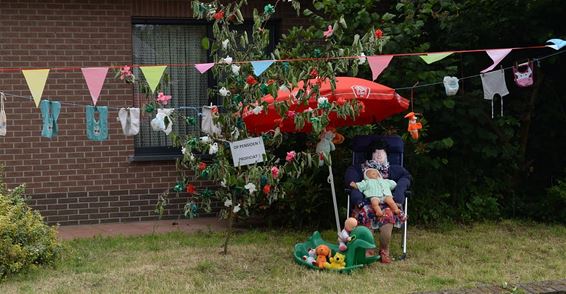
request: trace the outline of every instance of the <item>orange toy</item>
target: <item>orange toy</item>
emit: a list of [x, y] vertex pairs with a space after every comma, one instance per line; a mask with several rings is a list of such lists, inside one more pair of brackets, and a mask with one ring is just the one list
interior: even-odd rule
[[422, 124], [418, 122], [417, 123], [417, 118], [415, 112], [411, 112], [404, 116], [404, 117], [409, 119], [408, 126], [408, 130], [411, 135], [413, 139], [418, 140], [419, 136], [419, 129], [422, 129]]
[[331, 250], [330, 249], [327, 245], [322, 245], [322, 244], [316, 247], [316, 261], [315, 265], [319, 267], [320, 269], [324, 269], [326, 264], [328, 264], [328, 258], [331, 254]]

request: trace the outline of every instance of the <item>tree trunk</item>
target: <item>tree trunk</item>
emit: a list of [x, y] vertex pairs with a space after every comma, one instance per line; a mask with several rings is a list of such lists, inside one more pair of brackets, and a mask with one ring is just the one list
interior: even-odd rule
[[233, 225], [234, 213], [231, 211], [229, 211], [228, 224], [227, 224], [228, 226], [225, 239], [224, 245], [224, 249], [223, 254], [226, 255], [227, 255], [228, 251], [228, 245], [230, 237], [231, 237]]

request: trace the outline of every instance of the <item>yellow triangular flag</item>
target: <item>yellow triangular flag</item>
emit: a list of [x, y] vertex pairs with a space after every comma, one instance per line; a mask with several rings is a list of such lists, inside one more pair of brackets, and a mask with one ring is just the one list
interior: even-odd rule
[[49, 73], [49, 69], [42, 69], [38, 70], [21, 70], [25, 78], [34, 100], [37, 108], [40, 102], [47, 78]]
[[151, 90], [154, 94], [156, 88], [160, 81], [164, 71], [165, 70], [167, 66], [140, 66], [140, 67]]
[[435, 53], [431, 54], [421, 55], [419, 56], [428, 64], [430, 64], [443, 59], [452, 54], [453, 54], [453, 52], [449, 52], [447, 53]]

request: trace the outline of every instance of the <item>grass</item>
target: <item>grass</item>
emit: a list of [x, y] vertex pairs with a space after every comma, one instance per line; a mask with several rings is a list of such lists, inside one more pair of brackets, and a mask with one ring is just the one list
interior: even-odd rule
[[[229, 248], [230, 254], [226, 256], [220, 254], [223, 238], [222, 233], [206, 232], [189, 235], [181, 233], [135, 237], [98, 238], [65, 242], [67, 248], [64, 258], [55, 268], [42, 268], [8, 278], [0, 286], [0, 293], [78, 293], [86, 292], [109, 293], [223, 293], [243, 292], [262, 293], [366, 292], [383, 293], [389, 292], [400, 293], [474, 287], [483, 285], [563, 279], [566, 272], [566, 230], [564, 226], [505, 221], [498, 223], [488, 223], [465, 227], [453, 227], [433, 230], [412, 227], [409, 231], [409, 259], [387, 265], [375, 264], [348, 275], [310, 270], [295, 264], [292, 258], [293, 244], [305, 241], [310, 232], [252, 231], [237, 233]], [[397, 231], [394, 239], [393, 254], [400, 254], [400, 235]], [[322, 234], [327, 241], [336, 238], [334, 231], [327, 231]]]

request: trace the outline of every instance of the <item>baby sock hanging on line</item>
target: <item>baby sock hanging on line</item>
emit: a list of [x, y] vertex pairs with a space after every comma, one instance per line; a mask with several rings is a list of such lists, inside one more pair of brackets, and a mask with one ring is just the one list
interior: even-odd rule
[[503, 97], [509, 94], [505, 81], [504, 70], [500, 69], [501, 70], [492, 71], [487, 73], [483, 73], [480, 75], [481, 77], [484, 93], [484, 99], [491, 101], [491, 106], [492, 118], [494, 118], [493, 96], [498, 93], [501, 97], [501, 116], [503, 116]]
[[2, 92], [0, 92], [0, 136], [5, 136], [7, 131], [7, 121], [4, 106], [4, 102], [6, 98], [4, 93]]
[[41, 136], [48, 138], [55, 137], [58, 133], [58, 126], [57, 121], [60, 113], [61, 105], [59, 101], [42, 100], [40, 103], [40, 109], [42, 116], [42, 129]]
[[446, 95], [448, 96], [452, 96], [456, 95], [459, 89], [459, 79], [456, 77], [445, 76], [443, 80], [443, 83], [445, 87]]
[[140, 108], [130, 108], [126, 109], [121, 107], [118, 114], [118, 120], [120, 121], [124, 135], [129, 136], [133, 136], [139, 134], [140, 124]]
[[[107, 139], [108, 135], [107, 121], [108, 117], [108, 107], [104, 106], [98, 106], [86, 105], [86, 113], [87, 135], [88, 139], [95, 141], [103, 141]], [[98, 120], [95, 119], [95, 114], [98, 113]]]

